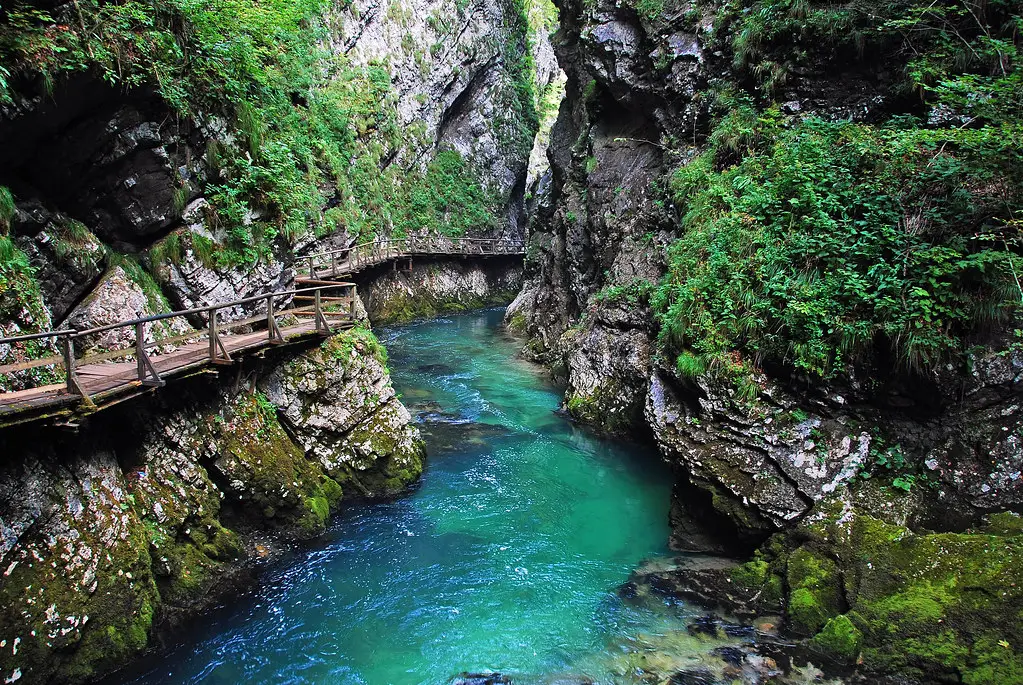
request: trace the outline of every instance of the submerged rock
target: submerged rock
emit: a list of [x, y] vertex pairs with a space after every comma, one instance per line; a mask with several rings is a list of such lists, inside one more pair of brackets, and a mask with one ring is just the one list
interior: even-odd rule
[[661, 568], [651, 568], [649, 564], [642, 566], [631, 575], [629, 581], [619, 589], [619, 596], [630, 601], [639, 602], [674, 600], [684, 600], [706, 608], [716, 608], [734, 616], [751, 617], [781, 613], [783, 594], [782, 579], [770, 573], [765, 562], [755, 561], [743, 564], [730, 559], [710, 557], [678, 557], [673, 563], [661, 564]]
[[465, 672], [460, 674], [450, 681], [450, 685], [509, 685], [513, 682], [510, 677], [497, 673], [474, 674]]

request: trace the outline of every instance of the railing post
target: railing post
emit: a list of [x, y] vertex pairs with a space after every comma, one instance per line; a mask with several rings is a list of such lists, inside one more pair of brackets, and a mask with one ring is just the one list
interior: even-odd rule
[[143, 360], [145, 355], [144, 344], [144, 324], [140, 322], [135, 325], [136, 341], [137, 379], [141, 382], [145, 377], [145, 364]]
[[[145, 386], [154, 387], [163, 387], [165, 383], [158, 373], [151, 360], [146, 353], [145, 348], [145, 322], [139, 322], [135, 324], [136, 342], [137, 380]], [[147, 375], [152, 377], [147, 379]]]
[[74, 343], [72, 335], [67, 335], [64, 339], [62, 349], [66, 374], [66, 389], [69, 394], [81, 396], [86, 396], [78, 381], [75, 366], [76, 362], [74, 352]]
[[335, 277], [338, 273], [337, 252], [332, 250], [331, 255], [331, 261], [332, 273]]
[[314, 264], [314, 258], [310, 255], [307, 259], [309, 271], [309, 276], [312, 280], [318, 278], [317, 272], [316, 272]]
[[218, 331], [217, 316], [218, 308], [212, 308], [209, 312], [209, 359], [211, 363], [218, 364], [231, 364], [233, 360], [220, 337]]
[[323, 312], [321, 302], [321, 289], [318, 288], [315, 292], [314, 296], [315, 308], [315, 319], [316, 331], [324, 335], [330, 335], [332, 332]]
[[353, 321], [356, 317], [356, 308], [357, 286], [353, 284], [350, 288], [349, 316]]
[[267, 321], [268, 339], [271, 344], [282, 344], [285, 342], [275, 318], [274, 302], [273, 301], [274, 296], [272, 294], [267, 296]]

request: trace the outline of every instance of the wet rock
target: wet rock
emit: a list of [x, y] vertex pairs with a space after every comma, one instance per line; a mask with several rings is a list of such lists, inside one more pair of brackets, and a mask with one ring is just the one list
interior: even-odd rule
[[669, 685], [718, 685], [719, 681], [717, 677], [708, 670], [701, 669], [676, 672], [671, 675], [668, 680]]
[[706, 608], [719, 608], [734, 616], [761, 616], [780, 612], [782, 595], [781, 579], [771, 573], [764, 562], [741, 563], [730, 559], [707, 557], [676, 558], [672, 563], [641, 566], [619, 590], [619, 595], [632, 601], [646, 601], [650, 596], [690, 602]]
[[451, 685], [511, 685], [512, 681], [510, 677], [497, 673], [474, 674], [466, 672], [458, 675], [451, 681]]
[[692, 635], [724, 635], [729, 637], [746, 638], [752, 638], [756, 636], [756, 630], [752, 626], [730, 623], [714, 615], [705, 615], [690, 623], [687, 628]]
[[740, 666], [748, 655], [747, 651], [737, 647], [728, 646], [718, 648], [713, 651], [714, 654], [721, 657], [725, 662], [733, 666]]

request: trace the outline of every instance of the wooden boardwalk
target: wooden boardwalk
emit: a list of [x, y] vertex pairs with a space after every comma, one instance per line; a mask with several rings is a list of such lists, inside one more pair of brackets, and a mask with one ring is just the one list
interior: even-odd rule
[[[61, 355], [0, 366], [0, 372], [13, 375], [35, 368], [63, 368], [65, 383], [34, 387], [0, 394], [0, 427], [42, 420], [73, 425], [81, 418], [101, 409], [164, 386], [167, 380], [191, 375], [207, 367], [231, 365], [244, 356], [259, 352], [266, 348], [294, 344], [317, 337], [325, 337], [354, 325], [355, 284], [336, 282], [314, 288], [278, 292], [208, 307], [157, 315], [82, 331], [59, 331], [0, 339], [0, 345], [16, 346], [20, 343], [50, 339], [64, 351]], [[75, 341], [119, 328], [135, 329], [135, 345], [76, 358]], [[207, 326], [203, 329], [194, 329], [172, 338], [147, 341], [147, 326], [154, 322], [205, 315]], [[263, 314], [237, 321], [219, 322], [218, 312], [241, 306], [263, 303]], [[278, 311], [275, 306], [282, 299], [291, 300], [296, 306]], [[341, 297], [325, 293], [343, 290]]]
[[525, 245], [523, 241], [515, 239], [452, 238], [439, 236], [379, 240], [312, 254], [299, 258], [298, 283], [313, 283], [321, 279], [349, 278], [364, 270], [384, 263], [411, 260], [416, 257], [430, 257], [445, 256], [469, 258], [482, 258], [506, 256], [521, 256], [525, 254]]
[[[78, 405], [84, 402], [91, 403], [97, 409], [163, 386], [156, 384], [148, 385], [138, 379], [137, 362], [128, 362], [87, 364], [76, 368], [77, 382], [83, 394], [71, 393], [65, 384], [48, 385], [9, 393], [0, 394], [0, 426], [29, 421], [48, 416], [55, 410], [62, 416], [61, 408]], [[208, 342], [201, 341], [183, 345], [169, 354], [149, 357], [161, 380], [190, 375], [194, 371], [209, 365]], [[222, 336], [228, 353], [252, 353], [270, 345], [265, 331], [233, 336]], [[286, 344], [300, 341], [319, 334], [312, 322], [307, 322], [281, 329]], [[333, 330], [339, 330], [351, 327], [343, 323]]]
[[[0, 352], [15, 352], [31, 341], [60, 352], [54, 356], [0, 365], [0, 375], [23, 380], [25, 372], [39, 368], [62, 369], [66, 382], [0, 393], [0, 427], [43, 420], [75, 426], [80, 419], [103, 408], [164, 386], [167, 380], [201, 372], [207, 367], [229, 365], [244, 356], [259, 352], [268, 347], [294, 344], [355, 325], [356, 284], [337, 279], [380, 264], [422, 256], [456, 256], [470, 258], [524, 254], [524, 243], [516, 240], [428, 237], [376, 241], [301, 257], [296, 283], [310, 287], [275, 292], [226, 303], [129, 320], [82, 331], [68, 329], [0, 339]], [[134, 329], [134, 345], [79, 357], [75, 347], [115, 329]], [[178, 318], [187, 321], [187, 333], [155, 341], [146, 332], [152, 324]], [[262, 310], [261, 314], [243, 320], [221, 321], [221, 313], [245, 306]], [[190, 323], [198, 319], [207, 322], [204, 329], [192, 329]]]

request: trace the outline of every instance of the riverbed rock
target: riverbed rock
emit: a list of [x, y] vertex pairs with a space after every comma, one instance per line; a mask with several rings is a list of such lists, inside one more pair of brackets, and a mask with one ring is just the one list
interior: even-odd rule
[[471, 673], [465, 672], [460, 674], [450, 681], [452, 685], [509, 685], [513, 682], [511, 678], [505, 675], [498, 673]]
[[318, 461], [329, 476], [353, 494], [380, 496], [396, 494], [418, 478], [422, 470], [423, 449], [418, 430], [410, 424], [411, 415], [396, 397], [385, 366], [386, 351], [366, 329], [356, 328], [331, 338], [324, 345], [285, 363], [261, 382], [260, 387], [272, 403], [278, 407], [282, 422], [306, 454]]

